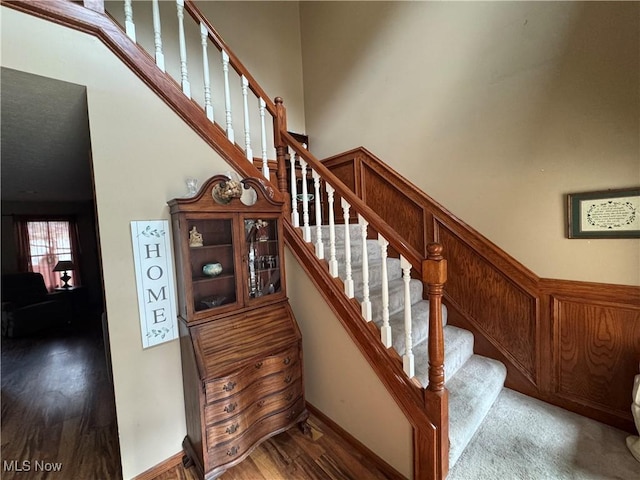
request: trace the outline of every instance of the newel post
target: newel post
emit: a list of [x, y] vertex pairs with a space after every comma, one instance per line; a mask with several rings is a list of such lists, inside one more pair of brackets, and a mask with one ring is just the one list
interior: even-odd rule
[[448, 399], [448, 393], [445, 387], [444, 368], [444, 340], [442, 316], [442, 300], [444, 285], [447, 279], [447, 262], [442, 256], [443, 246], [437, 243], [430, 243], [427, 247], [428, 254], [422, 265], [423, 281], [427, 286], [429, 301], [429, 337], [428, 344], [429, 366], [429, 384], [425, 392], [425, 410], [436, 427], [436, 450], [437, 472], [439, 478], [445, 478], [449, 468]]
[[429, 384], [428, 389], [432, 391], [440, 391], [444, 389], [444, 346], [442, 316], [442, 299], [444, 284], [447, 278], [447, 262], [442, 255], [443, 246], [437, 243], [430, 243], [427, 247], [428, 257], [423, 262], [423, 282], [427, 284], [429, 300], [429, 340], [428, 344], [429, 354]]
[[274, 143], [276, 151], [277, 169], [276, 173], [279, 190], [283, 193], [287, 193], [286, 165], [288, 148], [282, 136], [282, 132], [286, 132], [287, 130], [286, 109], [283, 104], [283, 99], [280, 97], [276, 97], [274, 101], [276, 109], [276, 114], [274, 118]]

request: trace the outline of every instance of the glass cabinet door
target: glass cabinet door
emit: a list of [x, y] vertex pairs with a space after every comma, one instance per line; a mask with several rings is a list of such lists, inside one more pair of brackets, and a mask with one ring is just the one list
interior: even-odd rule
[[197, 312], [230, 304], [236, 303], [236, 275], [234, 263], [233, 226], [233, 219], [187, 219], [189, 234], [189, 256], [191, 272], [193, 310]]
[[281, 291], [281, 280], [278, 229], [277, 218], [244, 218], [245, 248], [244, 256], [247, 261], [247, 285], [248, 297], [252, 299], [274, 294]]

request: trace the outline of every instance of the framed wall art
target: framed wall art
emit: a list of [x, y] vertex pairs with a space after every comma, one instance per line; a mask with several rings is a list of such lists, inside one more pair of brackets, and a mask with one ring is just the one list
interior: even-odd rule
[[567, 199], [568, 238], [640, 238], [640, 187], [621, 189], [568, 194]]

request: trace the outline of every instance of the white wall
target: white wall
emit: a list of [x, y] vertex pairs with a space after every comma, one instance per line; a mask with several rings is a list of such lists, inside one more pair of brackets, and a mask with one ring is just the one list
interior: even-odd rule
[[305, 394], [308, 401], [402, 474], [408, 478], [412, 478], [413, 460], [412, 427], [342, 326], [340, 322], [294, 257], [287, 248], [286, 253], [287, 292], [294, 314], [302, 332], [304, 363]]
[[[229, 170], [227, 164], [219, 157], [100, 42], [93, 37], [2, 7], [2, 66], [86, 86], [87, 92], [97, 207], [107, 313], [108, 317], [119, 434], [124, 478], [131, 478], [180, 451], [185, 429], [179, 346], [176, 341], [142, 351], [129, 223], [133, 220], [168, 219], [167, 200], [185, 193], [185, 177], [194, 176], [203, 180], [214, 174]], [[293, 117], [303, 118], [300, 107]]]
[[565, 199], [567, 193], [628, 187], [640, 184], [639, 2], [300, 2], [306, 125], [314, 153], [322, 158], [363, 145], [463, 220], [542, 277], [640, 285], [640, 239], [570, 240], [565, 238]]

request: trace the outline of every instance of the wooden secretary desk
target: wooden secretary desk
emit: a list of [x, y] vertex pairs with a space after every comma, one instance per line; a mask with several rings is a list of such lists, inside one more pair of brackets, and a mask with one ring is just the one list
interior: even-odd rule
[[[283, 251], [282, 201], [276, 200], [274, 190], [255, 177], [235, 182], [220, 174], [207, 180], [195, 197], [169, 200], [176, 257], [179, 303], [179, 321], [187, 434], [183, 442], [185, 466], [195, 465], [200, 477], [208, 480], [216, 478], [229, 468], [246, 458], [259, 443], [297, 424], [304, 431], [308, 430], [304, 392], [301, 335], [286, 296]], [[246, 191], [241, 200], [235, 196], [241, 191]]]

